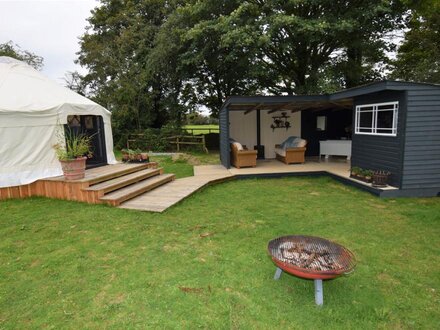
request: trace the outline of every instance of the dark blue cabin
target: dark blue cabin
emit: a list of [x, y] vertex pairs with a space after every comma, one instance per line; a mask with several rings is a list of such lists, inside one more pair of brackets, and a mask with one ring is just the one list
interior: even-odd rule
[[[440, 85], [421, 83], [390, 81], [382, 81], [330, 94], [321, 95], [283, 96], [235, 96], [227, 99], [220, 110], [220, 155], [222, 164], [226, 167], [230, 168], [230, 151], [229, 140], [231, 136], [231, 117], [236, 118], [239, 111], [243, 118], [247, 117], [254, 126], [247, 124], [243, 126], [241, 134], [252, 135], [248, 143], [264, 149], [264, 138], [271, 143], [266, 143], [266, 151], [259, 156], [271, 159], [272, 151], [267, 149], [269, 144], [273, 144], [268, 136], [266, 119], [278, 112], [287, 112], [293, 119], [294, 126], [292, 130], [308, 141], [306, 156], [319, 156], [319, 141], [337, 139], [351, 139], [351, 166], [374, 170], [385, 170], [391, 172], [390, 184], [399, 189], [383, 196], [438, 196], [440, 192]], [[316, 129], [318, 117], [325, 118], [326, 130]]]

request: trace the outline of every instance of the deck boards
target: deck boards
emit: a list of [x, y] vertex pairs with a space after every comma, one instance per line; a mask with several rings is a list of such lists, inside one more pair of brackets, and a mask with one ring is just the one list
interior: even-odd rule
[[227, 179], [234, 176], [226, 171], [228, 173], [223, 173], [219, 175], [202, 175], [178, 179], [156, 189], [134, 198], [120, 205], [119, 208], [133, 209], [156, 212], [162, 212], [210, 183]]
[[151, 169], [147, 168], [140, 171], [131, 173], [127, 175], [106, 181], [93, 185], [85, 190], [92, 191], [97, 191], [101, 190], [105, 192], [109, 192], [123, 187], [132, 183], [140, 181], [149, 177], [154, 176], [160, 174], [161, 169]]
[[[221, 165], [203, 165], [194, 167], [194, 176], [178, 179], [167, 183], [124, 202], [117, 207], [127, 209], [134, 209], [143, 211], [162, 212], [181, 201], [205, 186], [217, 182], [244, 176], [304, 174], [312, 174], [317, 172], [326, 173], [354, 182], [358, 185], [370, 186], [369, 184], [350, 178], [350, 163], [345, 160], [336, 158], [328, 161], [319, 161], [315, 159], [307, 159], [306, 164], [297, 164], [287, 165], [276, 160], [259, 160], [256, 168], [227, 169]], [[145, 168], [158, 166], [155, 162], [147, 164], [116, 164], [87, 170], [85, 179], [66, 182], [63, 177], [49, 178], [25, 186], [4, 188], [0, 189], [0, 199], [15, 197], [16, 198], [31, 196], [44, 196], [55, 198], [83, 201], [90, 203], [101, 203], [105, 201], [102, 190], [94, 191], [93, 186], [88, 187], [94, 183], [96, 187], [104, 187], [112, 184], [112, 177], [125, 174], [129, 178], [138, 176], [134, 172], [148, 172]], [[134, 183], [131, 188], [127, 186], [104, 196], [118, 195], [125, 189], [136, 189], [144, 183]], [[151, 181], [167, 181], [168, 174], [154, 179]], [[390, 191], [399, 189], [393, 186], [380, 189]], [[101, 184], [106, 178], [110, 181]], [[118, 182], [118, 179], [113, 179], [113, 183]]]
[[[150, 168], [158, 164], [155, 163], [149, 163], [133, 164], [119, 163], [121, 164], [108, 165], [86, 170], [85, 177], [82, 179], [68, 181], [72, 183], [77, 182], [86, 182], [92, 185], [106, 180], [110, 178], [116, 177], [119, 173], [122, 177], [122, 175], [132, 173], [142, 169]], [[58, 176], [50, 178], [43, 179], [46, 181], [55, 181], [66, 182], [64, 176]]]
[[[371, 186], [361, 181], [350, 178], [350, 163], [343, 159], [334, 158], [330, 160], [320, 162], [318, 159], [310, 159], [304, 164], [295, 164], [287, 165], [276, 160], [267, 160], [257, 161], [257, 167], [242, 168], [238, 169], [234, 168], [227, 169], [221, 165], [203, 165], [194, 167], [194, 176], [179, 179], [123, 203], [119, 207], [121, 208], [155, 212], [162, 212], [194, 193], [206, 185], [219, 181], [231, 179], [241, 176], [264, 175], [272, 175], [295, 173], [320, 173], [327, 172], [342, 178], [347, 179], [362, 185]], [[395, 190], [395, 187], [386, 187], [381, 190]]]
[[164, 174], [162, 175], [158, 175], [143, 181], [141, 181], [110, 193], [100, 198], [101, 201], [105, 201], [111, 205], [116, 206], [125, 201], [133, 198], [133, 197], [145, 192], [155, 189], [155, 188], [173, 180], [174, 180], [174, 174]]

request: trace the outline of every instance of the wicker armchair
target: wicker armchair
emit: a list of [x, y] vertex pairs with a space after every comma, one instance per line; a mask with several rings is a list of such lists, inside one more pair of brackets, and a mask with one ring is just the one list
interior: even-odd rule
[[239, 147], [237, 143], [231, 143], [231, 164], [238, 169], [242, 167], [256, 167], [257, 151], [255, 150], [247, 150], [245, 146], [243, 146], [243, 150], [239, 150]]
[[276, 159], [286, 164], [299, 163], [305, 163], [305, 155], [306, 147], [298, 147], [281, 149], [279, 145], [275, 145], [275, 149]]

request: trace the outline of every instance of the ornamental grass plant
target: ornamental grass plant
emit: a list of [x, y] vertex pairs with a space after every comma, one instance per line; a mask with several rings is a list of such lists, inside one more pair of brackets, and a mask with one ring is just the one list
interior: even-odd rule
[[93, 136], [89, 136], [83, 133], [79, 133], [74, 131], [70, 129], [65, 130], [64, 134], [58, 134], [57, 138], [58, 142], [53, 146], [55, 150], [57, 157], [60, 161], [65, 161], [77, 159], [82, 157], [86, 157], [90, 158], [93, 154], [91, 148], [91, 140]]

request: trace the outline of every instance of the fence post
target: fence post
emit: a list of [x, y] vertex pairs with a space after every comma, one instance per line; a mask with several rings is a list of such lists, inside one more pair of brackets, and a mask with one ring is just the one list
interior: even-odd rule
[[179, 146], [179, 137], [176, 137], [176, 141], [177, 151], [178, 153], [180, 151]]
[[205, 135], [202, 135], [202, 138], [203, 148], [205, 152], [205, 153], [209, 153], [207, 147], [206, 149], [205, 139]]

